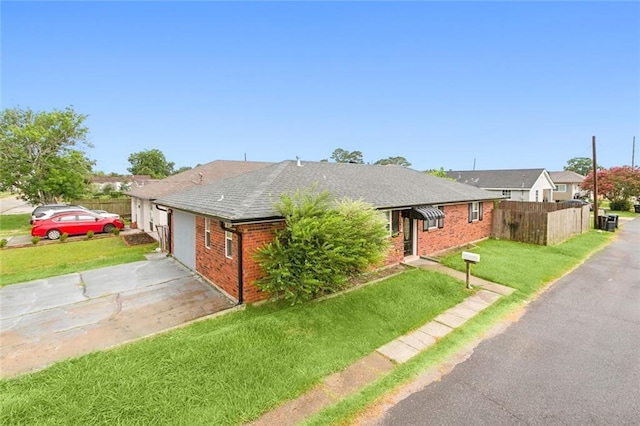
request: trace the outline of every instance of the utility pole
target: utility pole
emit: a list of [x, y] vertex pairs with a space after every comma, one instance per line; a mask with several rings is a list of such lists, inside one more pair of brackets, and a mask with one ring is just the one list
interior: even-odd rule
[[635, 136], [633, 136], [632, 153], [631, 168], [633, 172], [635, 169], [634, 165], [635, 151]]
[[599, 229], [598, 202], [598, 195], [597, 176], [597, 172], [596, 149], [596, 137], [592, 135], [592, 145], [593, 167], [593, 180], [594, 202], [594, 229]]

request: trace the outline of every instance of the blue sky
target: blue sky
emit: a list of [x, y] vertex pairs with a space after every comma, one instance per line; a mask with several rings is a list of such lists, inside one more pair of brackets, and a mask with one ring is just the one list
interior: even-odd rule
[[90, 117], [86, 121], [94, 147], [86, 151], [99, 171], [126, 173], [130, 153], [157, 148], [178, 168], [221, 159], [265, 161], [328, 159], [335, 148], [363, 151], [365, 163], [392, 156], [403, 156], [416, 168], [472, 169], [495, 169], [543, 167], [559, 171], [571, 157], [591, 156], [591, 135], [597, 136], [599, 163], [605, 167], [631, 164], [632, 139], [637, 136], [636, 164], [640, 163], [640, 2], [60, 2], [1, 2], [1, 108], [62, 109], [69, 106]]

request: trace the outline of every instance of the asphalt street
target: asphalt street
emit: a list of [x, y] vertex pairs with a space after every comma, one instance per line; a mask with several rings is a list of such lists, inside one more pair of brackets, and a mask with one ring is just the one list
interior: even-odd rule
[[453, 371], [393, 406], [373, 423], [388, 425], [640, 425], [640, 218], [627, 223], [617, 232], [616, 240], [575, 270], [557, 282], [530, 305], [520, 320], [509, 327], [502, 333], [479, 344], [469, 359], [456, 366]]

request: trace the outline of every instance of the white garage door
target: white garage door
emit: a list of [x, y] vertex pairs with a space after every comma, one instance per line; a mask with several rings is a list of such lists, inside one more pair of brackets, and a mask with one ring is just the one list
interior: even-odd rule
[[179, 211], [173, 211], [173, 223], [174, 255], [176, 259], [188, 267], [195, 271], [196, 270], [195, 259], [195, 216], [191, 214]]

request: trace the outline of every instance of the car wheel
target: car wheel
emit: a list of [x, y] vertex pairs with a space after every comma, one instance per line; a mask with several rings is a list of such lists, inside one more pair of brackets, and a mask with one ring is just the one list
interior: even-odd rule
[[55, 240], [60, 238], [61, 234], [62, 233], [58, 230], [54, 229], [47, 231], [47, 237], [51, 240]]
[[104, 226], [103, 231], [103, 232], [108, 233], [112, 233], [115, 228], [116, 227], [112, 224], [108, 224]]

